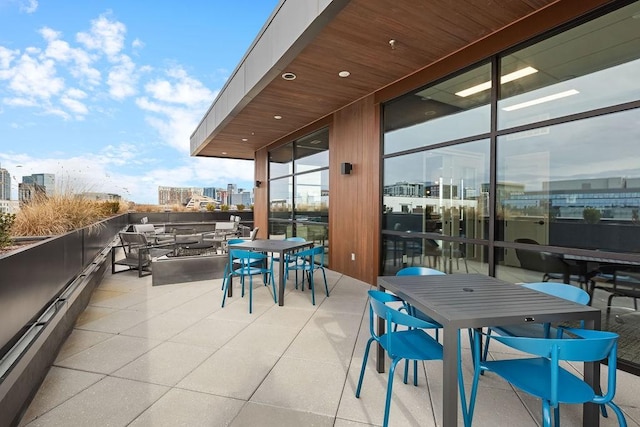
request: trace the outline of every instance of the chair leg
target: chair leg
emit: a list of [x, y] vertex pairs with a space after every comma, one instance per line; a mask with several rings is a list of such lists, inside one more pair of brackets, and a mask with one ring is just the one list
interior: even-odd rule
[[551, 427], [551, 416], [550, 412], [551, 412], [550, 406], [548, 401], [544, 400], [542, 402], [542, 409], [543, 427]]
[[309, 287], [311, 291], [312, 295], [312, 305], [316, 306], [315, 305], [315, 292], [313, 275], [314, 269], [313, 270], [313, 265], [310, 265], [311, 268], [308, 274], [309, 282]]
[[326, 296], [329, 297], [329, 292], [328, 287], [325, 270], [324, 269], [323, 267], [320, 267], [321, 272], [322, 271], [325, 287], [326, 292]]
[[391, 364], [389, 371], [389, 373], [387, 389], [385, 405], [385, 411], [383, 423], [383, 427], [387, 427], [389, 418], [390, 407], [390, 403], [392, 395], [393, 382], [395, 371], [397, 364], [401, 359], [394, 359]]
[[362, 364], [358, 383], [355, 395], [357, 399], [358, 398], [360, 397], [361, 389], [364, 377], [365, 370], [367, 362], [371, 344], [374, 340], [373, 338], [369, 338], [369, 339], [366, 346]]
[[221, 307], [225, 307], [224, 306], [226, 299], [228, 288], [228, 284], [230, 283], [230, 279], [229, 277], [231, 273], [230, 272], [226, 274], [223, 280], [223, 290], [222, 288], [223, 293], [223, 297]]
[[[253, 291], [252, 278], [253, 276], [250, 275], [249, 278], [250, 282], [249, 283], [249, 312], [251, 315], [252, 311], [252, 295]], [[243, 284], [243, 288], [244, 290], [244, 286]]]

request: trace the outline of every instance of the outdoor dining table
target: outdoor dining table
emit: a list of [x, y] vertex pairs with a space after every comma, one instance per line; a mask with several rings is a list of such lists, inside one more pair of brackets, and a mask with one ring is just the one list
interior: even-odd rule
[[[445, 427], [457, 426], [458, 406], [458, 337], [461, 329], [528, 323], [539, 323], [584, 320], [585, 327], [589, 329], [600, 329], [601, 325], [600, 309], [578, 304], [491, 277], [479, 274], [454, 274], [431, 276], [378, 276], [378, 289], [391, 291], [416, 308], [431, 317], [443, 326], [443, 370], [442, 420]], [[600, 386], [600, 363], [584, 363], [584, 379], [595, 388]], [[598, 406], [593, 404], [584, 404], [583, 409], [583, 426], [595, 427], [599, 426], [599, 417]], [[384, 372], [384, 350], [378, 346], [377, 357], [378, 372]], [[383, 334], [385, 326], [384, 320], [378, 319], [378, 331]]]
[[[231, 249], [241, 249], [262, 252], [278, 253], [280, 261], [279, 264], [278, 302], [279, 307], [284, 305], [284, 291], [286, 279], [285, 274], [285, 255], [291, 252], [297, 251], [307, 247], [313, 247], [313, 241], [302, 241], [304, 242], [276, 239], [256, 239], [256, 240], [233, 244], [229, 245], [229, 253]], [[232, 297], [232, 286], [228, 286], [228, 296]]]

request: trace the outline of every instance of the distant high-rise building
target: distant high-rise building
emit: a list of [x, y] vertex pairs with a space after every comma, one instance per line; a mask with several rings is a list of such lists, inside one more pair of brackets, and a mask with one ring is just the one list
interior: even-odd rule
[[55, 193], [55, 174], [45, 173], [38, 174], [33, 174], [29, 176], [22, 176], [22, 183], [27, 184], [35, 184], [43, 188], [47, 196], [53, 196]]
[[158, 189], [158, 199], [160, 205], [186, 205], [193, 196], [203, 196], [203, 188], [187, 187], [166, 187], [160, 186]]
[[251, 197], [251, 193], [247, 191], [242, 191], [244, 192], [236, 193], [231, 195], [231, 205], [236, 205], [242, 204], [246, 207], [248, 207], [252, 204]]
[[11, 177], [7, 169], [0, 168], [0, 200], [11, 200]]
[[212, 199], [216, 200], [216, 196], [217, 190], [215, 187], [206, 187], [204, 188], [203, 189], [203, 196], [208, 197]]
[[36, 183], [26, 183], [22, 182], [24, 183], [19, 183], [18, 191], [19, 201], [22, 204], [27, 204], [35, 200], [38, 196], [42, 197], [46, 197], [46, 191], [45, 187]]
[[237, 193], [237, 185], [235, 184], [228, 184], [227, 187], [227, 200], [224, 202], [228, 205], [232, 205], [233, 203], [232, 195]]

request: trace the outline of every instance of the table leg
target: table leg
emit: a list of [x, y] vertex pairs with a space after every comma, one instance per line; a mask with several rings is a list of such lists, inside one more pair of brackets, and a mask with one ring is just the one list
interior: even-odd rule
[[[385, 352], [382, 346], [378, 343], [376, 343], [376, 368], [378, 373], [385, 373]], [[377, 332], [379, 336], [385, 334], [385, 320], [379, 317], [377, 319]], [[386, 289], [382, 286], [378, 285], [378, 290], [384, 293]], [[369, 310], [369, 307], [366, 308]]]
[[284, 296], [285, 280], [286, 280], [284, 272], [285, 260], [284, 256], [286, 252], [282, 251], [279, 254], [280, 261], [279, 264], [279, 276], [278, 299], [278, 305], [283, 307], [284, 303]]
[[458, 358], [458, 348], [459, 342], [458, 337], [459, 331], [454, 327], [448, 326], [444, 326], [443, 331], [443, 388], [442, 403], [443, 413], [442, 426], [457, 426], [458, 404], [458, 372], [457, 368]]
[[[583, 427], [599, 427], [600, 423], [599, 405], [591, 403], [583, 404]], [[594, 390], [600, 390], [600, 362], [594, 363], [584, 363], [584, 378], [587, 383], [591, 385]], [[589, 320], [585, 321], [585, 328], [588, 329], [601, 330], [601, 320], [599, 315], [597, 319]]]

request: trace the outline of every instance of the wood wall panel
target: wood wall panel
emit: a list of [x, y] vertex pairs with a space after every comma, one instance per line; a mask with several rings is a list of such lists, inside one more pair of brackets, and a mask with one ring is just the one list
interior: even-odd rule
[[254, 172], [255, 180], [261, 182], [260, 188], [254, 188], [254, 227], [259, 227], [258, 238], [268, 238], [268, 153], [267, 149], [261, 149], [255, 152]]
[[[379, 105], [375, 104], [373, 96], [368, 96], [348, 106], [334, 114], [334, 122], [330, 132], [330, 205], [329, 236], [331, 245], [330, 260], [331, 269], [371, 284], [375, 283], [379, 267], [380, 194], [379, 175], [380, 150]], [[350, 175], [341, 175], [340, 165], [344, 162], [353, 163], [353, 169]], [[355, 262], [351, 258], [351, 253], [355, 254]]]

